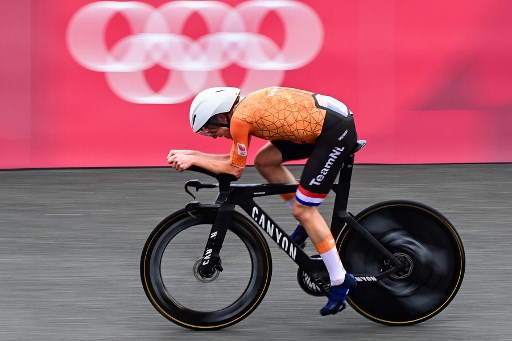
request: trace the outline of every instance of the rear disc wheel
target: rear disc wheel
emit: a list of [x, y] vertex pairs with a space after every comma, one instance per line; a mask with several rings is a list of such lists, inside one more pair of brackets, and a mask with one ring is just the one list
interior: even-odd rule
[[[349, 293], [348, 302], [357, 312], [374, 321], [390, 325], [407, 325], [422, 322], [434, 316], [445, 308], [455, 296], [462, 282], [465, 268], [465, 256], [463, 246], [459, 236], [450, 222], [438, 212], [423, 204], [406, 201], [391, 201], [377, 204], [364, 210], [356, 216], [356, 220], [362, 225], [396, 257], [402, 262], [403, 267], [389, 277], [378, 282], [362, 282]], [[338, 240], [338, 245], [342, 261], [349, 272], [355, 274], [376, 275], [391, 268], [391, 261], [385, 257], [356, 232], [346, 228]]]

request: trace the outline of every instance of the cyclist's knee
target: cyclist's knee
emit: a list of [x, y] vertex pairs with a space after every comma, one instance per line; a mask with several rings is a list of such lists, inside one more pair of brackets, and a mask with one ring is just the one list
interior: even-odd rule
[[257, 170], [261, 173], [261, 172], [266, 170], [269, 166], [273, 166], [272, 165], [265, 157], [260, 155], [261, 154], [257, 154], [254, 160], [254, 165]]
[[317, 209], [316, 207], [308, 206], [300, 204], [298, 201], [295, 201], [293, 206], [292, 209], [292, 213], [295, 219], [296, 219], [300, 222], [303, 222], [311, 219]]

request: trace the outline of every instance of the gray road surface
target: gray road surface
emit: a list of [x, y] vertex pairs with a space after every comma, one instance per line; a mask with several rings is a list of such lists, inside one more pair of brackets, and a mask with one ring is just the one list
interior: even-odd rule
[[[386, 327], [367, 320], [349, 308], [337, 316], [320, 317], [318, 311], [325, 299], [303, 295], [295, 280], [296, 267], [290, 259], [272, 245], [274, 269], [271, 286], [263, 302], [253, 314], [237, 325], [217, 332], [197, 332], [184, 329], [169, 322], [154, 309], [146, 298], [139, 279], [139, 257], [146, 238], [157, 223], [170, 212], [182, 207], [189, 199], [182, 189], [185, 181], [191, 178], [209, 180], [206, 176], [189, 173], [178, 173], [169, 169], [99, 169], [0, 171], [0, 340], [232, 340], [373, 340], [385, 338], [392, 340], [512, 340], [512, 289], [510, 283], [512, 279], [512, 164], [481, 165], [376, 166], [372, 165], [356, 165], [349, 208], [354, 214], [377, 201], [400, 198], [421, 201], [443, 212], [458, 229], [466, 248], [467, 266], [465, 279], [455, 300], [440, 314], [425, 323], [408, 327]], [[278, 198], [274, 198], [265, 203], [268, 213], [292, 229], [294, 222]], [[260, 183], [261, 179], [252, 168], [248, 168], [241, 182]], [[213, 191], [200, 194], [201, 201], [213, 198]], [[322, 207], [329, 219], [328, 209], [331, 197]], [[293, 166], [292, 171], [299, 177], [301, 166]]]

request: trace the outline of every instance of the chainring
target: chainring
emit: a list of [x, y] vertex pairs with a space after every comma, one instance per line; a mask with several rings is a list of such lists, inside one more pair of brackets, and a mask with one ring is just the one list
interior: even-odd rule
[[325, 296], [324, 292], [314, 280], [304, 271], [300, 268], [299, 268], [297, 272], [297, 279], [298, 283], [302, 290], [309, 294], [310, 295], [318, 297]]

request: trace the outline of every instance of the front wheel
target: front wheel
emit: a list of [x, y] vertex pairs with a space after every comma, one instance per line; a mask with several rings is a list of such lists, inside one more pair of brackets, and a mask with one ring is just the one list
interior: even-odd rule
[[141, 256], [141, 274], [142, 284], [149, 300], [158, 311], [169, 320], [186, 328], [207, 330], [224, 328], [239, 322], [250, 314], [262, 300], [270, 284], [272, 266], [270, 251], [264, 238], [257, 228], [242, 215], [234, 212], [220, 252], [221, 265], [212, 276], [204, 276], [199, 270], [209, 233], [218, 210], [211, 208], [203, 208], [193, 210], [181, 210], [164, 219], [153, 231], [147, 240]]
[[356, 220], [363, 226], [393, 254], [404, 263], [403, 269], [378, 282], [372, 282], [372, 274], [377, 274], [391, 268], [391, 262], [356, 232], [350, 229], [344, 229], [338, 240], [338, 245], [341, 258], [348, 271], [355, 274], [367, 274], [363, 278], [366, 282], [359, 282], [357, 287], [350, 292], [348, 302], [357, 312], [374, 321], [389, 325], [407, 325], [422, 322], [434, 316], [445, 308], [455, 296], [461, 285], [465, 269], [465, 253], [460, 237], [450, 222], [437, 211], [423, 204], [407, 201], [390, 201], [376, 204], [362, 211], [356, 216]]

